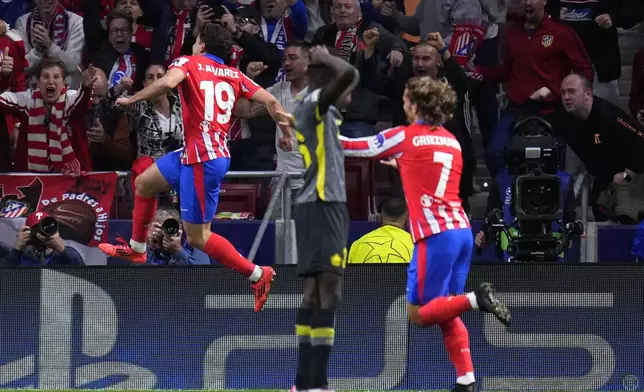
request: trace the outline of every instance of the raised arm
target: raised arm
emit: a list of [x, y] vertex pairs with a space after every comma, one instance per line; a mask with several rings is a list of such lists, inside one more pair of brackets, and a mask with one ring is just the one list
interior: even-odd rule
[[320, 116], [325, 114], [330, 105], [335, 105], [340, 97], [352, 91], [359, 82], [359, 72], [349, 63], [341, 58], [331, 55], [325, 47], [321, 46], [317, 46], [311, 49], [311, 66], [319, 65], [329, 67], [333, 74], [332, 81], [322, 88], [318, 101], [318, 108]]

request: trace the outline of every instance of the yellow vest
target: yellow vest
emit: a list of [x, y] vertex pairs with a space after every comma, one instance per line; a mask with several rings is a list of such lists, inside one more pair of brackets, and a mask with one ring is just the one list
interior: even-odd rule
[[408, 232], [396, 227], [388, 225], [385, 225], [366, 234], [351, 245], [348, 260], [348, 264], [365, 263], [409, 263], [412, 257], [414, 247], [411, 236]]

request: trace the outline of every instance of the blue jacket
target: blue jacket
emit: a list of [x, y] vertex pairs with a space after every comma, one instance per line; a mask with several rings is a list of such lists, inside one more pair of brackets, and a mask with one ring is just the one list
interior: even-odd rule
[[631, 253], [639, 258], [644, 258], [644, 220], [639, 225], [636, 232], [634, 239], [632, 250]]
[[24, 252], [13, 247], [4, 261], [3, 266], [40, 266], [44, 265], [51, 266], [84, 266], [85, 264], [80, 254], [73, 247], [66, 246], [62, 253], [57, 253], [53, 252], [46, 256], [43, 263], [40, 259], [34, 257], [28, 252]]
[[171, 256], [159, 252], [155, 249], [148, 247], [146, 264], [157, 265], [211, 265], [210, 259], [206, 254], [198, 249], [194, 249], [191, 245], [189, 245], [185, 236], [184, 236], [181, 249], [175, 254]]

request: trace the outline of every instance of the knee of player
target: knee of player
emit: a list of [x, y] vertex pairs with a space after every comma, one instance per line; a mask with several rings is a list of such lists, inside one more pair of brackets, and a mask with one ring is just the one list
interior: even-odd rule
[[189, 244], [195, 248], [204, 250], [203, 249], [208, 239], [201, 233], [192, 233], [188, 230], [186, 233], [187, 240]]
[[135, 178], [134, 182], [134, 186], [136, 195], [142, 196], [145, 197], [154, 197], [155, 195], [156, 194], [149, 192], [149, 187], [146, 183], [146, 179], [144, 175], [140, 175]]

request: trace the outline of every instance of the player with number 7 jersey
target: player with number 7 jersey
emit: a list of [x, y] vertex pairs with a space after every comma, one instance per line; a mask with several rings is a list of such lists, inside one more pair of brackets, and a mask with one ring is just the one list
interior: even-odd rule
[[439, 325], [443, 334], [446, 347], [457, 374], [456, 392], [472, 392], [476, 391], [473, 365], [470, 353], [468, 332], [460, 318], [461, 314], [474, 309], [494, 314], [503, 324], [510, 324], [510, 314], [506, 307], [495, 298], [493, 287], [490, 283], [482, 283], [475, 291], [463, 295], [471, 261], [473, 246], [473, 235], [459, 196], [459, 186], [463, 165], [461, 146], [454, 136], [441, 125], [451, 117], [456, 105], [456, 95], [449, 85], [429, 77], [410, 78], [403, 96], [403, 105], [410, 125], [385, 130], [372, 137], [354, 139], [340, 138], [346, 156], [393, 159], [393, 166], [399, 169], [409, 213], [409, 227], [415, 244], [414, 251], [408, 270], [407, 290], [408, 316], [413, 323], [424, 326]]
[[[267, 299], [275, 272], [271, 267], [259, 267], [242, 256], [227, 239], [211, 232], [210, 226], [217, 209], [220, 187], [230, 164], [230, 155], [226, 140], [232, 113], [239, 97], [263, 104], [272, 117], [278, 119], [277, 113], [284, 110], [275, 97], [256, 84], [237, 69], [225, 65], [223, 59], [228, 56], [232, 47], [232, 38], [229, 32], [220, 25], [212, 23], [203, 28], [193, 47], [193, 56], [185, 56], [174, 60], [166, 75], [152, 83], [131, 97], [117, 99], [117, 105], [125, 106], [166, 94], [178, 86], [182, 105], [185, 144], [183, 148], [168, 154], [158, 160], [142, 174], [136, 177], [132, 237], [128, 243], [121, 239], [118, 244], [100, 244], [99, 248], [109, 256], [121, 258], [136, 263], [146, 263], [147, 242], [154, 244], [165, 243], [169, 234], [162, 231], [160, 226], [148, 233], [148, 228], [156, 211], [156, 194], [173, 189], [179, 194], [180, 213], [183, 223], [179, 235], [185, 230], [189, 244], [203, 251], [211, 258], [245, 276], [251, 281], [255, 299], [255, 311], [261, 311]], [[286, 140], [281, 144], [288, 145], [294, 135], [285, 129]]]

